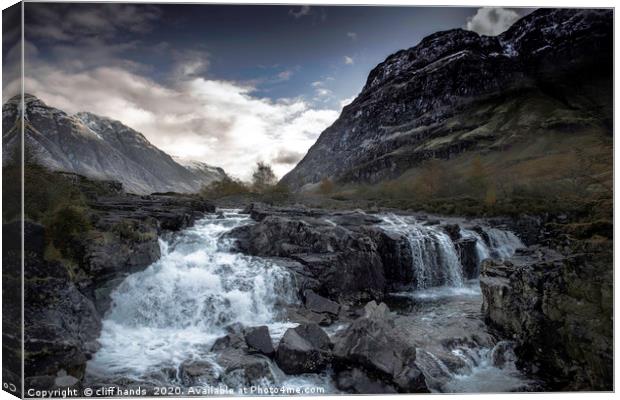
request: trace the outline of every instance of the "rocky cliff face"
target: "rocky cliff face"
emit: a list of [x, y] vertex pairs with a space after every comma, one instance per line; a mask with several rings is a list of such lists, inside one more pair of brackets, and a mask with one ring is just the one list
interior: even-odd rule
[[507, 337], [517, 341], [516, 351], [522, 361], [522, 367], [543, 377], [552, 390], [613, 390], [613, 279], [611, 242], [604, 240], [600, 237], [574, 244], [571, 252], [562, 252], [535, 245], [517, 252], [515, 256], [503, 261], [488, 260], [483, 263], [480, 279], [480, 284], [484, 298], [483, 310], [487, 323]]
[[[200, 168], [184, 166], [153, 145], [140, 133], [117, 121], [85, 112], [69, 115], [62, 111], [48, 106], [34, 96], [25, 95], [25, 141], [29, 156], [34, 158], [39, 163], [53, 170], [71, 172], [98, 179], [113, 179], [121, 182], [127, 191], [141, 194], [170, 191], [185, 192], [197, 192], [201, 187], [225, 176], [224, 170], [201, 164]], [[5, 162], [11, 158], [17, 144], [20, 132], [18, 119], [19, 98], [12, 98], [3, 107], [3, 158]]]
[[[459, 29], [437, 33], [425, 38], [415, 47], [395, 53], [371, 71], [364, 87], [356, 99], [344, 109], [337, 121], [323, 132], [304, 158], [282, 181], [291, 188], [298, 189], [326, 178], [343, 182], [375, 182], [396, 177], [428, 158], [450, 159], [466, 151], [505, 151], [529, 132], [583, 132], [587, 127], [610, 133], [612, 59], [612, 10], [541, 9], [516, 22], [507, 32], [495, 37], [480, 36], [476, 33]], [[553, 104], [547, 111], [539, 107], [540, 101]]]

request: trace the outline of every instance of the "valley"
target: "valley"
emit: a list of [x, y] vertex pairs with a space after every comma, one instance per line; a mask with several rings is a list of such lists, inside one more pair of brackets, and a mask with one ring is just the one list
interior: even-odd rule
[[[413, 47], [394, 53], [370, 71], [364, 87], [288, 173], [278, 180], [269, 164], [258, 160], [250, 182], [242, 181], [207, 161], [176, 158], [155, 147], [143, 134], [115, 120], [87, 112], [69, 114], [28, 93], [12, 98], [3, 105], [3, 280], [13, 296], [24, 281], [24, 386], [35, 391], [90, 389], [103, 396], [125, 393], [188, 395], [254, 391], [301, 391], [312, 394], [432, 393], [467, 393], [613, 390], [613, 128], [612, 10], [540, 9], [526, 15], [496, 37], [459, 28], [430, 34]], [[3, 311], [4, 324], [18, 332], [22, 303], [14, 302]], [[21, 356], [16, 335], [5, 334], [6, 354], [16, 360]], [[26, 257], [23, 278], [20, 262], [22, 232]], [[5, 367], [9, 376], [19, 368], [14, 364]]]

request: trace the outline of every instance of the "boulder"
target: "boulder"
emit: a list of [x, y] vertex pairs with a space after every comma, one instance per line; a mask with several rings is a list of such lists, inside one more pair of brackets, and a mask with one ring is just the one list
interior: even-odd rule
[[297, 374], [318, 372], [324, 369], [327, 365], [330, 359], [331, 341], [325, 332], [317, 324], [303, 324], [295, 328], [291, 328], [286, 331], [278, 346], [276, 357], [277, 364], [286, 374]]
[[261, 385], [267, 383], [274, 384], [277, 380], [273, 374], [270, 359], [262, 355], [254, 354], [254, 355], [245, 353], [237, 349], [230, 349], [219, 354], [216, 359], [217, 362], [223, 369], [220, 376], [220, 381], [227, 386], [232, 388], [239, 387], [245, 387]]
[[370, 377], [363, 369], [357, 368], [353, 368], [337, 372], [335, 379], [335, 383], [338, 389], [348, 393], [359, 394], [381, 394], [385, 393], [394, 394], [398, 392], [394, 386], [378, 378]]
[[268, 326], [260, 326], [258, 327], [247, 328], [245, 331], [245, 340], [250, 349], [258, 352], [270, 357], [274, 355], [275, 351], [269, 332]]
[[221, 369], [219, 376], [219, 381], [229, 387], [237, 387], [254, 386], [266, 383], [275, 383], [276, 379], [273, 374], [270, 359], [264, 355], [256, 351], [248, 345], [245, 336], [246, 329], [240, 324], [236, 323], [227, 327], [228, 334], [216, 340], [211, 350], [216, 354], [215, 360]]
[[328, 326], [333, 323], [336, 316], [328, 313], [317, 313], [313, 311], [309, 310], [305, 308], [300, 308], [296, 306], [290, 306], [292, 307], [287, 307], [286, 312], [287, 319], [293, 322], [300, 324], [312, 323], [317, 324], [321, 326]]
[[389, 309], [384, 303], [378, 304], [372, 301], [364, 307], [364, 315], [356, 320], [342, 332], [335, 335], [334, 342], [334, 359], [338, 369], [358, 367], [370, 372], [395, 386], [399, 391], [408, 393], [428, 391], [423, 374], [415, 364], [416, 349], [409, 346], [399, 338], [394, 326], [393, 317]]
[[334, 315], [338, 315], [341, 306], [337, 303], [321, 296], [317, 294], [311, 290], [306, 290], [304, 293], [304, 303], [306, 308], [314, 312], [319, 313], [326, 313]]
[[179, 368], [179, 375], [182, 383], [186, 386], [205, 386], [203, 385], [217, 386], [218, 380], [218, 375], [216, 366], [211, 361], [189, 360], [182, 363]]

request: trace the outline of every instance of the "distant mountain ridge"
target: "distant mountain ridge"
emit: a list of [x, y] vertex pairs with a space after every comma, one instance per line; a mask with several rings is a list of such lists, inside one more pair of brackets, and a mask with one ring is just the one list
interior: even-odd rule
[[[70, 172], [97, 179], [112, 179], [122, 183], [126, 191], [141, 194], [172, 191], [181, 192], [197, 192], [201, 187], [227, 176], [223, 170], [203, 163], [196, 163], [201, 168], [184, 166], [167, 154], [153, 145], [140, 133], [117, 121], [88, 112], [80, 112], [74, 115], [70, 115], [58, 109], [50, 107], [34, 96], [25, 94], [25, 140], [29, 154], [39, 163], [53, 170]], [[18, 117], [19, 97], [15, 97], [3, 104], [3, 161], [10, 159], [19, 140]]]
[[534, 139], [548, 133], [568, 137], [567, 132], [587, 131], [611, 133], [613, 96], [612, 86], [613, 68], [613, 10], [559, 9], [540, 9], [516, 22], [510, 29], [496, 37], [481, 36], [474, 32], [458, 29], [435, 33], [425, 38], [417, 46], [394, 53], [372, 70], [362, 91], [333, 124], [325, 130], [296, 167], [280, 180], [292, 189], [310, 189], [326, 178], [342, 183], [376, 183], [396, 178], [426, 160], [433, 158], [449, 160], [468, 152], [484, 152], [509, 151], [514, 144]]

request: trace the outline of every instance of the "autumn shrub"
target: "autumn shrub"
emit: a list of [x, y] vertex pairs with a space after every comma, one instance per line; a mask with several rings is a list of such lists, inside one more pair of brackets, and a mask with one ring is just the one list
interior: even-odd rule
[[209, 185], [202, 188], [200, 192], [201, 197], [208, 199], [216, 199], [229, 196], [249, 194], [250, 190], [247, 185], [240, 181], [226, 176], [226, 177]]

